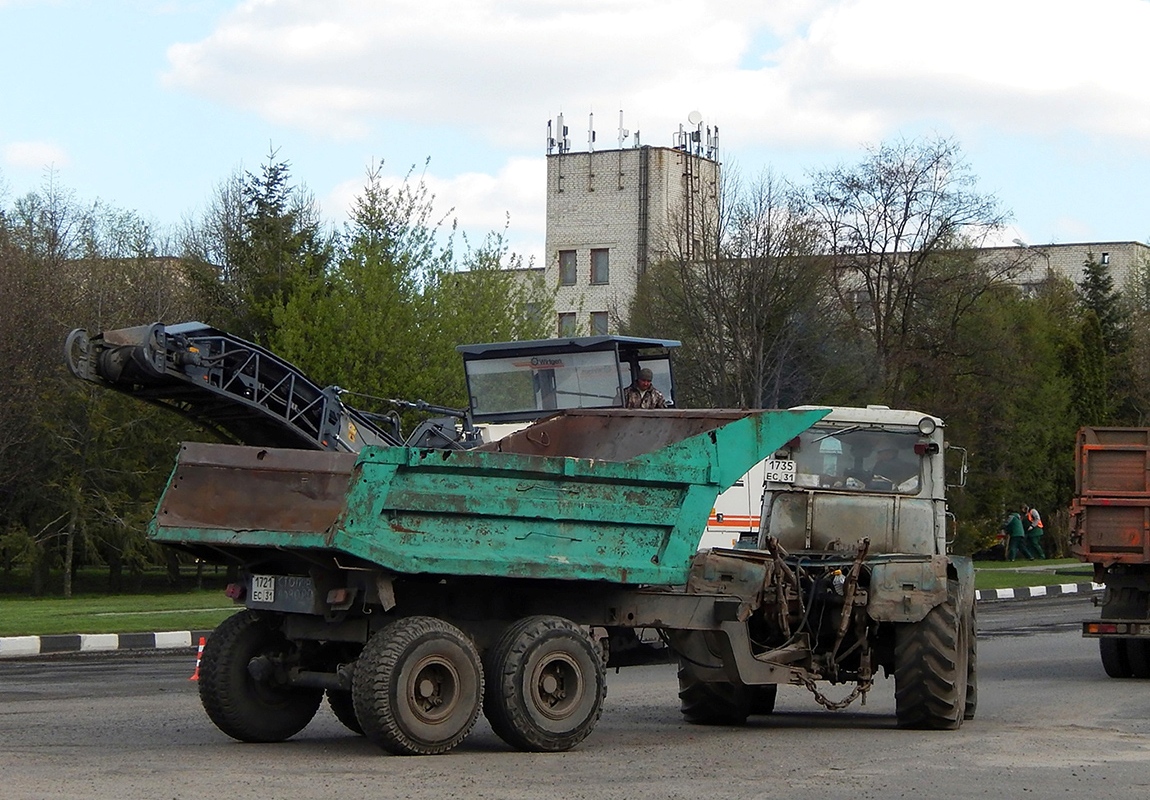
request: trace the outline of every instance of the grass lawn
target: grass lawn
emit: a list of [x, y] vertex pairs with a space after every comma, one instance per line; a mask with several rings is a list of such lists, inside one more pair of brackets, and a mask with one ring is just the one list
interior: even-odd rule
[[[0, 596], [0, 636], [93, 633], [120, 633], [206, 629], [212, 628], [238, 609], [217, 587], [212, 589], [116, 595], [80, 594], [69, 600], [58, 598], [37, 599], [18, 596]], [[976, 589], [992, 589], [1088, 582], [1092, 579], [1092, 567], [1073, 559], [1057, 559], [1045, 561], [976, 562]]]
[[985, 561], [975, 562], [976, 576], [976, 588], [980, 590], [1079, 583], [1093, 581], [1093, 566], [1070, 558], [1039, 561]]
[[213, 628], [238, 609], [220, 590], [193, 591], [181, 593], [74, 596], [71, 600], [0, 597], [0, 636], [91, 633], [121, 633], [203, 629]]

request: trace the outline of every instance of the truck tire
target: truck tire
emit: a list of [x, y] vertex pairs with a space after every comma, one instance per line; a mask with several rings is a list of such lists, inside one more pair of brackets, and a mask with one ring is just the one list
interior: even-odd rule
[[479, 655], [472, 641], [455, 626], [434, 617], [415, 616], [397, 620], [377, 631], [368, 641], [356, 663], [352, 693], [355, 716], [367, 738], [388, 752], [399, 755], [434, 755], [450, 751], [468, 735], [478, 718], [483, 690], [483, 677]]
[[1112, 678], [1128, 678], [1133, 676], [1128, 658], [1127, 645], [1127, 640], [1119, 638], [1103, 637], [1098, 639], [1101, 660], [1106, 674]]
[[483, 704], [484, 712], [494, 732], [508, 744], [520, 750], [536, 752], [559, 752], [571, 749], [591, 733], [600, 718], [606, 691], [606, 677], [602, 657], [585, 632], [572, 622], [561, 617], [540, 615], [524, 618], [508, 627], [487, 654], [485, 662], [487, 681]]
[[352, 692], [330, 689], [326, 693], [328, 705], [338, 720], [349, 730], [358, 735], [363, 735], [364, 731], [355, 714]]
[[210, 719], [222, 732], [240, 741], [253, 742], [276, 742], [285, 740], [306, 727], [316, 713], [323, 694], [320, 690], [277, 685], [273, 678], [258, 680], [249, 669], [249, 663], [263, 655], [275, 661], [292, 656], [295, 646], [286, 639], [271, 620], [247, 610], [231, 616], [218, 626], [207, 640], [201, 659], [198, 684], [201, 701]]
[[974, 604], [972, 604], [967, 618], [967, 630], [968, 652], [966, 692], [963, 717], [963, 721], [974, 719], [977, 711], [978, 692], [977, 687], [978, 682], [977, 667], [977, 618]]
[[1138, 679], [1145, 679], [1150, 678], [1150, 640], [1133, 638], [1125, 640], [1126, 648], [1126, 654], [1131, 677]]
[[[692, 724], [738, 726], [745, 723], [752, 710], [752, 698], [747, 686], [726, 682], [707, 682], [700, 679], [691, 662], [681, 658], [678, 669], [680, 709], [686, 721]], [[773, 709], [776, 686], [760, 688], [773, 691], [764, 692], [764, 699], [768, 694], [770, 711], [761, 711], [756, 713], [770, 713]], [[763, 702], [759, 706], [764, 709], [769, 703]]]
[[966, 709], [970, 631], [957, 607], [958, 584], [948, 580], [948, 599], [934, 608], [920, 622], [899, 624], [896, 629], [895, 658], [895, 692], [897, 721], [900, 728], [947, 730], [960, 728]]
[[[1114, 678], [1150, 677], [1150, 656], [1136, 639], [1105, 637], [1099, 639], [1100, 655], [1104, 669], [1108, 676]], [[1146, 608], [1144, 594], [1132, 588], [1126, 587], [1118, 590], [1107, 590], [1106, 598], [1101, 611], [1101, 619], [1139, 618], [1144, 616]]]

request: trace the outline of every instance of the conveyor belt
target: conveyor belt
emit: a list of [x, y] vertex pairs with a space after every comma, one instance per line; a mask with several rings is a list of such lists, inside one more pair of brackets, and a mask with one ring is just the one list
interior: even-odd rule
[[320, 388], [292, 365], [265, 349], [197, 321], [165, 326], [160, 323], [108, 331], [93, 335], [80, 328], [69, 333], [65, 347], [66, 364], [75, 376], [171, 410], [235, 443], [257, 446], [357, 452], [366, 444], [402, 445], [397, 429], [341, 402], [338, 387]]

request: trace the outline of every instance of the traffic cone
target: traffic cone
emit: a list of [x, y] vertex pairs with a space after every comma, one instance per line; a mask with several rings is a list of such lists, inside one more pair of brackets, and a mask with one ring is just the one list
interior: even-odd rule
[[195, 668], [193, 673], [188, 680], [193, 681], [198, 681], [199, 679], [200, 664], [207, 637], [200, 637], [199, 641]]

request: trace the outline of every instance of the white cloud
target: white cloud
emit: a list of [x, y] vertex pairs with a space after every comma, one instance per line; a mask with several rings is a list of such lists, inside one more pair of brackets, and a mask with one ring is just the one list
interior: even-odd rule
[[909, 122], [943, 119], [956, 127], [1004, 124], [1021, 130], [1077, 129], [1106, 135], [1143, 137], [1150, 133], [1150, 96], [1143, 85], [1150, 58], [1143, 43], [1150, 34], [1150, 4], [1136, 0], [967, 0], [963, 4], [896, 0], [792, 0], [785, 2], [691, 0], [424, 0], [418, 4], [369, 0], [250, 0], [228, 15], [206, 40], [171, 46], [166, 82], [290, 125], [336, 137], [364, 137], [383, 119], [413, 124], [478, 127], [490, 140], [523, 147], [539, 141], [540, 131], [530, 125], [563, 109], [571, 118], [593, 109], [613, 115], [621, 105], [651, 144], [669, 144], [671, 132], [694, 107], [741, 142], [850, 145], [879, 138]]
[[71, 162], [69, 155], [62, 147], [48, 142], [11, 142], [3, 147], [2, 151], [4, 164], [10, 168], [32, 170], [37, 170], [47, 168], [60, 168], [69, 166]]

